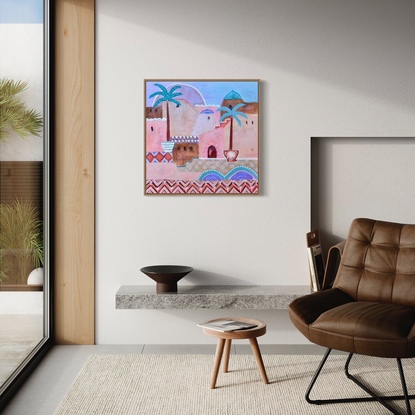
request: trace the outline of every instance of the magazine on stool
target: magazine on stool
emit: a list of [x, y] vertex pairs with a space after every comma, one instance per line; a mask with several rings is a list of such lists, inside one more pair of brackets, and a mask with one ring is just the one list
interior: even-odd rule
[[203, 323], [196, 324], [199, 327], [206, 328], [222, 332], [228, 332], [253, 328], [258, 326], [255, 324], [247, 323], [239, 321], [223, 319], [224, 320], [219, 320]]

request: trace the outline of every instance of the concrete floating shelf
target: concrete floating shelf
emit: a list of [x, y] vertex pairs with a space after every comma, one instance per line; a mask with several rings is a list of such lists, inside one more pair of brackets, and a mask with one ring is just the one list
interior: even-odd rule
[[310, 292], [310, 286], [276, 286], [242, 285], [180, 285], [177, 293], [161, 293], [157, 294], [154, 286], [143, 286], [132, 285], [128, 286], [121, 286], [116, 295], [116, 309], [256, 309], [260, 310], [287, 309], [291, 301]]

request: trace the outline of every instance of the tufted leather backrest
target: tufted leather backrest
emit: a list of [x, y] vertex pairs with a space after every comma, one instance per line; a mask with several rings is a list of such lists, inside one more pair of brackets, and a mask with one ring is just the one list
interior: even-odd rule
[[415, 307], [415, 225], [409, 225], [365, 219], [355, 219], [351, 225], [339, 268], [333, 287], [339, 288], [357, 301], [373, 301], [391, 303]]

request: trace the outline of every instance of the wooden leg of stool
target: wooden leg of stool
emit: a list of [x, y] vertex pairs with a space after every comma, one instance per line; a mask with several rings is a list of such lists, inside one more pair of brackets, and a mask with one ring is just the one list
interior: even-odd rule
[[255, 357], [263, 380], [265, 384], [269, 384], [268, 378], [265, 369], [262, 358], [256, 338], [253, 338], [249, 339], [250, 343], [251, 343], [251, 347], [253, 351]]
[[224, 353], [224, 359], [223, 368], [223, 372], [228, 372], [229, 363], [232, 340], [233, 339], [226, 339]]
[[211, 379], [210, 388], [213, 389], [215, 388], [217, 378], [220, 365], [223, 353], [225, 343], [225, 339], [220, 338], [217, 345], [216, 350], [214, 365], [214, 367]]

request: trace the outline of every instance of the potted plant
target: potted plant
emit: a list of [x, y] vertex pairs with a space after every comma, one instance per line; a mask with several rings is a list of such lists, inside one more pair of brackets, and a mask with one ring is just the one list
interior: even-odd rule
[[32, 270], [42, 267], [44, 262], [43, 243], [43, 227], [36, 208], [32, 206], [31, 202], [23, 202], [16, 200], [10, 204], [0, 204], [0, 282], [5, 282], [15, 284], [26, 284], [28, 276]]

